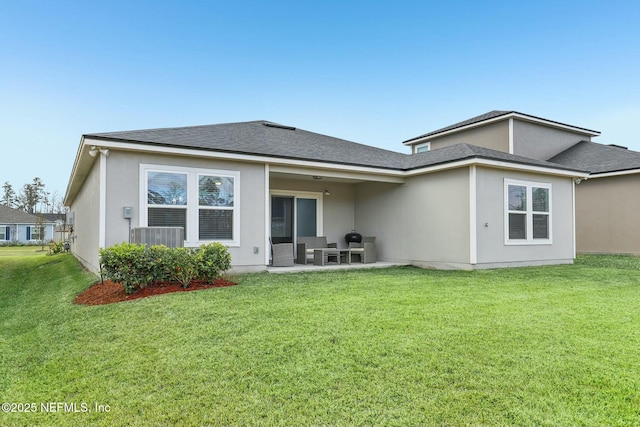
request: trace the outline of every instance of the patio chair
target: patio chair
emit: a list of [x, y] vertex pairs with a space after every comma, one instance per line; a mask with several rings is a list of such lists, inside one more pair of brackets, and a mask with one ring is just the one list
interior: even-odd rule
[[376, 263], [376, 246], [375, 241], [376, 237], [363, 237], [361, 243], [349, 242], [349, 247], [352, 257], [352, 261], [354, 256], [359, 256], [362, 263]]
[[293, 243], [280, 243], [274, 244], [269, 238], [270, 242], [272, 251], [272, 267], [286, 267], [294, 265], [293, 252]]

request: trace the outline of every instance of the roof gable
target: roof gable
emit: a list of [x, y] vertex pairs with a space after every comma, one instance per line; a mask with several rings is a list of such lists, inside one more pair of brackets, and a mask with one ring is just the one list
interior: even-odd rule
[[533, 122], [552, 127], [555, 127], [573, 131], [580, 134], [595, 136], [599, 135], [598, 131], [591, 130], [566, 124], [559, 122], [538, 117], [514, 111], [498, 110], [494, 110], [487, 113], [479, 115], [474, 117], [445, 127], [404, 141], [403, 144], [410, 145], [431, 137], [435, 137], [454, 132], [462, 131], [471, 128], [511, 118], [516, 118], [521, 120]]

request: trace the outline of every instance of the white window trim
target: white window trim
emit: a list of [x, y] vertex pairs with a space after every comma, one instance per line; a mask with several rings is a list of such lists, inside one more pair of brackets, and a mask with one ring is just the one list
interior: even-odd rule
[[[40, 227], [38, 227], [35, 223], [34, 225], [30, 225], [26, 227], [29, 229], [29, 241], [37, 241], [41, 240], [39, 235], [40, 233]], [[38, 234], [38, 238], [34, 238], [34, 234]], [[34, 233], [35, 230], [37, 230], [37, 233]]]
[[[553, 220], [552, 197], [552, 184], [530, 181], [518, 180], [505, 178], [504, 183], [504, 203], [503, 207], [504, 213], [504, 241], [505, 245], [549, 245], [553, 244]], [[527, 203], [526, 210], [522, 212], [526, 215], [526, 233], [527, 239], [509, 239], [509, 196], [508, 191], [509, 185], [513, 185], [526, 187], [526, 197]], [[546, 239], [533, 239], [533, 214], [539, 212], [534, 212], [532, 208], [532, 188], [544, 188], [548, 190], [549, 200], [549, 210], [548, 214], [549, 218], [549, 237]]]
[[429, 141], [418, 144], [417, 143], [414, 147], [414, 153], [417, 154], [419, 149], [422, 148], [426, 147], [427, 149], [424, 151], [430, 151], [431, 149], [430, 145], [430, 141]]
[[[192, 247], [197, 247], [204, 243], [219, 242], [231, 247], [240, 247], [240, 196], [241, 192], [240, 181], [240, 171], [185, 167], [164, 165], [140, 164], [139, 177], [139, 199], [140, 227], [148, 227], [148, 208], [147, 199], [148, 181], [147, 176], [148, 172], [182, 173], [187, 175], [187, 204], [182, 206], [175, 206], [179, 208], [186, 208], [187, 235], [185, 235], [185, 246]], [[198, 235], [199, 209], [198, 179], [199, 175], [213, 175], [234, 178], [234, 208], [225, 207], [220, 209], [233, 210], [233, 240], [200, 240]]]

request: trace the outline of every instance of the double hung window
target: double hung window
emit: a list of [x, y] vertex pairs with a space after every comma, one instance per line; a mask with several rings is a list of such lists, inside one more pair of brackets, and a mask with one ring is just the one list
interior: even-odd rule
[[140, 209], [147, 218], [141, 218], [141, 224], [149, 226], [183, 227], [185, 231], [185, 241], [195, 245], [206, 242], [219, 241], [232, 246], [239, 245], [239, 215], [238, 198], [240, 173], [236, 171], [228, 171], [145, 165], [141, 165], [141, 180], [144, 184], [142, 191], [144, 195], [144, 205]]
[[43, 227], [37, 226], [27, 226], [26, 229], [26, 239], [29, 240], [41, 240], [41, 229], [43, 232]]
[[510, 244], [552, 244], [551, 215], [551, 184], [512, 180], [506, 179], [505, 184], [505, 243]]

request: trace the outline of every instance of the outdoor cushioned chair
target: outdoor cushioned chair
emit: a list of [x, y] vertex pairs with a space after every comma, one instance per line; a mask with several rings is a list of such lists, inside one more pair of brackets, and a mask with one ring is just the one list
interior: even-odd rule
[[272, 252], [272, 266], [277, 267], [285, 267], [294, 265], [293, 256], [293, 243], [279, 243], [275, 244], [270, 240]]
[[352, 260], [354, 256], [359, 256], [362, 263], [376, 263], [376, 252], [375, 237], [363, 237], [361, 243], [349, 242], [349, 248], [351, 252]]
[[324, 235], [319, 237], [298, 237], [297, 250], [297, 255], [296, 262], [300, 264], [307, 264], [309, 257], [313, 263], [314, 250], [324, 248], [337, 248], [337, 243], [327, 243], [327, 239]]

